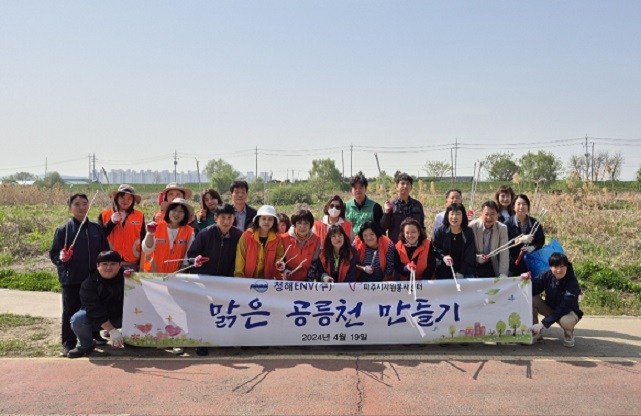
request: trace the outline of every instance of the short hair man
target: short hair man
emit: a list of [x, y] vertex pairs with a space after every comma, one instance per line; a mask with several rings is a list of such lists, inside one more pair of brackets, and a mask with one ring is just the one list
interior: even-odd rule
[[247, 182], [243, 180], [235, 180], [230, 187], [230, 199], [235, 211], [235, 218], [233, 226], [242, 231], [246, 230], [251, 224], [253, 219], [257, 212], [257, 210], [247, 204], [249, 186]]
[[401, 229], [400, 225], [406, 218], [410, 217], [416, 219], [422, 228], [425, 229], [424, 220], [425, 218], [423, 206], [418, 200], [411, 198], [410, 194], [413, 186], [413, 178], [406, 173], [401, 173], [394, 178], [396, 182], [397, 196], [390, 202], [385, 202], [385, 212], [380, 223], [382, 229], [387, 232], [387, 236], [394, 243], [398, 242]]
[[82, 308], [71, 317], [71, 327], [79, 342], [78, 346], [68, 352], [67, 356], [72, 359], [84, 356], [94, 351], [94, 341], [93, 334], [101, 328], [109, 332], [110, 341], [114, 347], [120, 348], [124, 346], [122, 334], [118, 330], [122, 325], [124, 289], [124, 279], [121, 267], [122, 258], [118, 252], [111, 250], [99, 252], [96, 262], [97, 270], [91, 273], [88, 278], [83, 281], [80, 291], [80, 296]]
[[351, 191], [354, 198], [346, 203], [346, 211], [345, 215], [346, 219], [352, 223], [352, 228], [354, 235], [358, 234], [362, 225], [367, 221], [372, 221], [379, 225], [383, 215], [383, 211], [380, 204], [368, 198], [366, 194], [368, 185], [367, 179], [360, 170], [350, 181]]
[[493, 201], [486, 201], [481, 208], [480, 217], [468, 224], [474, 233], [476, 250], [476, 266], [477, 276], [482, 277], [507, 277], [509, 272], [509, 252], [505, 250], [494, 256], [488, 258], [487, 255], [496, 249], [508, 243], [508, 234], [507, 227], [498, 221], [499, 211], [498, 205]]
[[[445, 195], [446, 197], [445, 204], [446, 208], [453, 203], [462, 203], [462, 191], [457, 188], [452, 188], [447, 190]], [[432, 240], [436, 231], [436, 230], [442, 226], [445, 210], [436, 215], [432, 231]]]
[[[532, 332], [535, 336], [535, 340], [541, 339], [543, 329], [548, 328], [555, 322], [561, 326], [564, 332], [564, 338], [563, 345], [567, 347], [575, 346], [574, 333], [574, 328], [584, 314], [579, 308], [579, 296], [581, 292], [580, 287], [572, 266], [565, 254], [555, 251], [549, 258], [548, 262], [551, 269], [532, 278], [533, 312], [533, 323]], [[538, 320], [538, 314], [546, 316], [539, 324]], [[520, 276], [529, 278], [529, 273], [524, 273]], [[545, 292], [545, 301], [539, 295]]]

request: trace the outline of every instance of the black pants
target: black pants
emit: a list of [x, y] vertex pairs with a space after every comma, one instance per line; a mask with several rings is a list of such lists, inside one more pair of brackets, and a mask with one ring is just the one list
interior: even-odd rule
[[80, 293], [81, 284], [75, 284], [71, 285], [66, 285], [62, 286], [62, 338], [61, 338], [63, 347], [71, 349], [75, 348], [77, 341], [76, 335], [71, 328], [70, 321], [71, 317], [81, 308]]
[[491, 261], [488, 260], [486, 263], [482, 264], [477, 264], [477, 276], [480, 277], [497, 277], [497, 275], [494, 270]]

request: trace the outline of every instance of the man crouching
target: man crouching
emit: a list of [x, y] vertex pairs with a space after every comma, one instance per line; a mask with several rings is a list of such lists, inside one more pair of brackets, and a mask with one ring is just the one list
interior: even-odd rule
[[[563, 346], [568, 347], [574, 347], [574, 327], [582, 317], [583, 313], [579, 308], [579, 297], [581, 290], [571, 264], [563, 253], [555, 252], [549, 258], [550, 270], [543, 272], [538, 276], [532, 277], [533, 313], [533, 320], [534, 324], [531, 329], [536, 342], [542, 338], [542, 330], [549, 327], [556, 322], [561, 326], [564, 332]], [[538, 314], [546, 316], [539, 324], [538, 320]], [[540, 298], [541, 293], [545, 293], [545, 299]]]
[[118, 330], [122, 325], [124, 278], [121, 266], [122, 258], [118, 252], [111, 250], [99, 252], [97, 259], [97, 271], [92, 272], [88, 278], [83, 281], [80, 290], [81, 309], [71, 317], [71, 327], [78, 339], [79, 343], [77, 347], [69, 351], [67, 355], [70, 358], [82, 357], [92, 352], [95, 346], [92, 334], [102, 328], [109, 333], [110, 341], [113, 347], [120, 348], [124, 347], [123, 336]]

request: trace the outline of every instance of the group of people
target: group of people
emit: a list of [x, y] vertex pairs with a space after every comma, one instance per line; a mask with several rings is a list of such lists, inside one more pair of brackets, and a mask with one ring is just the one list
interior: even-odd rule
[[[530, 201], [525, 194], [516, 195], [509, 186], [502, 186], [496, 191], [495, 200], [484, 202], [476, 220], [464, 208], [461, 189], [450, 189], [445, 194], [446, 209], [435, 217], [431, 237], [427, 237], [423, 205], [410, 196], [414, 179], [405, 172], [396, 176], [397, 197], [382, 206], [367, 196], [368, 179], [360, 171], [350, 182], [353, 198], [346, 202], [336, 194], [324, 205], [322, 218], [316, 220], [308, 209], [300, 209], [289, 217], [266, 204], [256, 209], [247, 204], [249, 185], [243, 180], [234, 181], [229, 190], [229, 203], [224, 203], [217, 190], [209, 189], [201, 194], [201, 209], [196, 213], [189, 202], [193, 192], [176, 183], [170, 183], [159, 195], [159, 208], [149, 223], [135, 206], [142, 199], [131, 185], [121, 185], [111, 195], [112, 206], [101, 212], [96, 223], [87, 220], [90, 204], [86, 194], [76, 193], [69, 198], [70, 220], [56, 230], [50, 254], [51, 261], [57, 266], [63, 299], [62, 354], [72, 358], [83, 356], [105, 341], [100, 334], [101, 328], [114, 346], [122, 346], [122, 337], [116, 329], [122, 320], [122, 290], [124, 276], [134, 271], [161, 273], [191, 272], [205, 275], [334, 283], [484, 277], [529, 276], [522, 255], [543, 247], [545, 240], [543, 228], [530, 214]], [[577, 300], [571, 302], [565, 295], [556, 294], [534, 303], [534, 331], [540, 335], [541, 329], [559, 321], [566, 330], [566, 345], [573, 344], [573, 327], [582, 315]], [[550, 258], [550, 264], [565, 266], [564, 272], [552, 273], [556, 281], [576, 281], [568, 259]], [[531, 278], [537, 293], [561, 290], [545, 273]], [[538, 323], [538, 312], [551, 318]], [[567, 290], [578, 295], [576, 282]], [[197, 353], [205, 356], [207, 348], [198, 348]], [[572, 319], [565, 319], [569, 312], [575, 313]], [[175, 353], [184, 352], [177, 346]]]

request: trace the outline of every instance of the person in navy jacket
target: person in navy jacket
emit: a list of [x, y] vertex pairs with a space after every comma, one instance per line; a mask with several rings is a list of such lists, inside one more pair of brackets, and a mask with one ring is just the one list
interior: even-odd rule
[[[565, 254], [555, 251], [549, 258], [550, 270], [544, 272], [537, 276], [532, 278], [533, 312], [533, 323], [532, 332], [537, 340], [542, 338], [542, 331], [556, 322], [564, 329], [564, 347], [574, 347], [574, 330], [575, 326], [584, 314], [579, 308], [579, 296], [581, 292], [580, 287], [572, 266]], [[539, 313], [545, 317], [539, 324], [538, 320]], [[527, 278], [530, 273], [524, 273], [522, 277]], [[545, 292], [545, 300], [539, 295]]]

